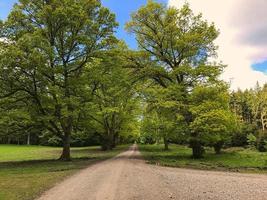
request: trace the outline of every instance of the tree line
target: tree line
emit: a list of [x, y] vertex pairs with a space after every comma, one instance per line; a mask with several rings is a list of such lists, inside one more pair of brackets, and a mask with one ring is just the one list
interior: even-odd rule
[[139, 48], [136, 50], [128, 48], [124, 42], [114, 37], [117, 27], [116, 16], [103, 6], [99, 0], [21, 0], [14, 7], [6, 20], [0, 23], [0, 96], [0, 143], [18, 142], [51, 145], [62, 145], [63, 149], [60, 159], [70, 160], [70, 145], [81, 145], [101, 144], [103, 150], [113, 149], [118, 143], [136, 141], [144, 143], [153, 143], [163, 141], [167, 150], [169, 142], [187, 144], [192, 148], [193, 158], [202, 158], [206, 146], [214, 147], [216, 154], [226, 145], [246, 145], [254, 142], [257, 147], [259, 143], [265, 144], [264, 134], [267, 122], [266, 103], [266, 87], [258, 86], [252, 90], [230, 92], [229, 85], [219, 78], [225, 66], [215, 61], [217, 47], [213, 41], [220, 35], [214, 24], [204, 20], [201, 14], [194, 14], [187, 3], [179, 9], [150, 0], [131, 16], [131, 20], [125, 25], [126, 30], [135, 37]]

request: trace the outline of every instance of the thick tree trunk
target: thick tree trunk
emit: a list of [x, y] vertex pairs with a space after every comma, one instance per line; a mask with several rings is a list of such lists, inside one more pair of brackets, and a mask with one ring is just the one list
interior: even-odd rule
[[60, 155], [60, 160], [65, 161], [69, 161], [71, 160], [70, 151], [70, 144], [71, 132], [70, 130], [66, 130], [64, 134], [63, 141], [63, 148], [61, 156]]
[[198, 159], [203, 158], [204, 150], [204, 148], [200, 145], [195, 145], [197, 146], [193, 146], [192, 149], [192, 156], [194, 159]]
[[163, 138], [164, 142], [164, 150], [167, 150], [165, 151], [169, 150], [169, 146], [168, 141], [166, 138], [166, 137]]
[[204, 148], [201, 143], [201, 141], [197, 138], [191, 138], [190, 142], [190, 146], [192, 149], [192, 158], [197, 159], [199, 159], [203, 157], [204, 152]]
[[113, 146], [112, 148], [113, 144], [113, 134], [111, 134], [110, 132], [104, 136], [102, 140], [102, 149], [103, 151], [112, 150]]

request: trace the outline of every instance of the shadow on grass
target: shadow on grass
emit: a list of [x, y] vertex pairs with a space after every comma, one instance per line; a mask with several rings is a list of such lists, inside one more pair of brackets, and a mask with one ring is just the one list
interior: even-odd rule
[[92, 157], [84, 157], [74, 158], [70, 160], [72, 161], [63, 161], [55, 159], [30, 160], [28, 161], [16, 161], [4, 162], [0, 162], [0, 172], [2, 172], [2, 174], [6, 171], [8, 171], [8, 173], [15, 173], [15, 174], [23, 172], [24, 173], [33, 173], [52, 172], [69, 171], [74, 170], [78, 170], [89, 167], [90, 166], [99, 162], [106, 160], [110, 158], [109, 156], [98, 157], [94, 157], [90, 156]]
[[69, 161], [63, 161], [56, 159], [40, 159], [32, 160], [12, 161], [8, 161], [0, 162], [0, 169], [3, 170], [3, 169], [8, 170], [16, 169], [31, 168], [33, 169], [38, 168], [48, 168], [55, 169], [59, 168], [60, 172], [62, 168], [62, 170], [67, 170], [78, 169], [89, 166], [92, 164], [102, 161], [106, 160], [113, 157], [117, 154], [124, 150], [126, 150], [126, 146], [120, 147], [121, 146], [117, 147], [113, 150], [109, 151], [102, 151], [101, 148], [96, 148], [78, 149], [72, 150], [73, 158]]

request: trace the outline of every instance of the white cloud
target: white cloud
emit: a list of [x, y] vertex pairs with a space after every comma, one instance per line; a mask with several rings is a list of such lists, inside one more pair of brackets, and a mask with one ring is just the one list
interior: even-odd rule
[[217, 0], [169, 0], [169, 5], [179, 7], [185, 2], [188, 2], [195, 13], [202, 13], [204, 18], [210, 22], [214, 22], [220, 31], [220, 35], [216, 41], [216, 43], [219, 47], [218, 54], [219, 58], [224, 64], [228, 65], [223, 75], [223, 79], [228, 82], [231, 80], [232, 86], [231, 84], [232, 89], [242, 88], [241, 89], [254, 87], [257, 81], [262, 84], [267, 82], [267, 75], [261, 72], [254, 71], [251, 67], [253, 63], [261, 61], [267, 58], [267, 19], [265, 16], [267, 5], [267, 0], [225, 0], [221, 1]]

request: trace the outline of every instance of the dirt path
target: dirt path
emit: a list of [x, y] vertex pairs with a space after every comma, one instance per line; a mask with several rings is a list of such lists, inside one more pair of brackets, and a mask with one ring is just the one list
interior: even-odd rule
[[127, 151], [112, 159], [93, 165], [64, 181], [41, 196], [38, 200], [165, 200], [169, 199], [184, 200], [267, 200], [267, 176], [263, 175], [253, 175], [233, 173], [203, 171], [161, 167], [146, 164], [140, 157], [140, 153], [134, 145]]

